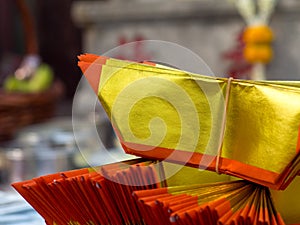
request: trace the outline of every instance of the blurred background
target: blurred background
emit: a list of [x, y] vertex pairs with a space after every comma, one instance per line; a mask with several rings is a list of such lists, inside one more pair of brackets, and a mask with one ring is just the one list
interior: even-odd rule
[[[99, 54], [103, 54], [109, 50], [123, 44], [137, 41], [129, 50], [114, 52], [115, 58], [141, 60], [154, 58], [163, 53], [149, 48], [138, 41], [147, 40], [160, 40], [173, 42], [190, 49], [200, 56], [208, 65], [216, 76], [251, 79], [252, 65], [243, 58], [244, 45], [242, 35], [247, 23], [240, 10], [236, 9], [235, 0], [91, 0], [0, 0], [0, 191], [7, 191], [11, 182], [27, 179], [44, 174], [110, 162], [100, 152], [99, 146], [90, 134], [93, 130], [89, 127], [92, 117], [96, 122], [96, 128], [105, 148], [111, 149], [112, 154], [118, 155], [120, 150], [111, 127], [100, 106], [96, 105], [95, 110], [90, 112], [84, 111], [85, 101], [92, 93], [88, 85], [82, 84], [77, 94], [82, 104], [82, 111], [77, 116], [81, 122], [76, 125], [80, 138], [81, 153], [74, 137], [72, 123], [72, 103], [79, 82], [82, 76], [77, 64], [77, 55], [85, 52]], [[300, 0], [282, 0], [277, 2], [268, 22], [274, 34], [272, 45], [272, 59], [265, 67], [265, 79], [288, 80], [300, 80], [300, 74], [300, 8]], [[24, 220], [24, 216], [19, 218], [19, 223], [14, 222], [8, 223], [10, 213], [18, 208], [12, 204], [12, 210], [2, 211], [0, 199], [0, 215], [9, 215], [0, 224], [19, 224]], [[25, 205], [21, 210], [28, 210]], [[82, 157], [82, 151], [86, 151]]]

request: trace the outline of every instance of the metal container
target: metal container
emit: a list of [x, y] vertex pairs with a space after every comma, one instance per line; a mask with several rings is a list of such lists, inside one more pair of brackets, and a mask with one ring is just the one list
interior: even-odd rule
[[48, 148], [50, 149], [44, 149], [35, 153], [36, 177], [37, 176], [41, 176], [42, 175], [55, 173], [61, 171], [66, 171], [70, 169], [72, 169], [72, 153], [71, 153], [65, 149], [55, 149], [55, 150]]
[[70, 120], [62, 119], [61, 120], [49, 121], [49, 123], [38, 124], [27, 127], [18, 132], [15, 139], [1, 148], [0, 152], [2, 156], [0, 159], [0, 182], [3, 185], [8, 185], [13, 182], [21, 181], [31, 179], [38, 176], [55, 173], [61, 171], [66, 171], [75, 168], [73, 161], [74, 155], [77, 151]]
[[8, 149], [6, 152], [6, 162], [5, 160], [7, 179], [8, 183], [31, 179], [35, 174], [36, 168], [36, 164], [34, 154], [34, 153], [31, 149], [11, 148], [13, 149]]

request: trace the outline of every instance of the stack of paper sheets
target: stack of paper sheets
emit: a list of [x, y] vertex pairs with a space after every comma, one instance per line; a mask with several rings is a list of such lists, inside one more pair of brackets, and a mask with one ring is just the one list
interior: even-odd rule
[[192, 224], [196, 225], [203, 224], [207, 225], [224, 224], [284, 224], [282, 218], [276, 211], [272, 202], [269, 190], [265, 187], [253, 184], [246, 181], [235, 181], [230, 182], [218, 183], [203, 185], [182, 186], [154, 189], [156, 190], [147, 190], [135, 191], [134, 195], [138, 200], [140, 210], [148, 225], [164, 224], [168, 225], [177, 224]]
[[195, 224], [199, 225], [218, 224], [241, 224], [237, 222], [245, 222], [242, 224], [261, 224], [280, 225], [284, 223], [281, 217], [276, 211], [268, 189], [259, 185], [245, 181], [234, 181], [167, 187], [168, 179], [165, 179], [165, 171], [162, 163], [148, 161], [140, 159], [111, 164], [96, 168], [88, 168], [54, 174], [40, 177], [31, 180], [12, 184], [14, 188], [44, 217], [48, 225], [61, 225], [74, 224], [78, 225], [95, 224], [130, 224], [135, 225], [150, 224]]
[[140, 215], [136, 204], [131, 196], [134, 190], [142, 190], [160, 187], [159, 176], [160, 165], [156, 166], [151, 162], [146, 162], [128, 161], [130, 162], [112, 164], [98, 168], [88, 168], [65, 172], [39, 177], [29, 181], [14, 183], [13, 186], [45, 219], [46, 223], [51, 225], [56, 224], [60, 225], [69, 224], [112, 224], [116, 225], [121, 224], [144, 224]]
[[[136, 63], [87, 54], [79, 57], [79, 65], [97, 95], [108, 115], [126, 153], [133, 154], [144, 158], [110, 164], [94, 168], [88, 168], [48, 175], [13, 184], [14, 188], [42, 215], [48, 225], [85, 225], [90, 224], [133, 225], [184, 224], [215, 225], [253, 224], [280, 225], [285, 223], [276, 210], [270, 193], [290, 224], [299, 222], [298, 212], [292, 210], [298, 206], [286, 204], [294, 201], [284, 201], [285, 197], [292, 199], [298, 198], [300, 167], [300, 136], [299, 132], [300, 116], [300, 83], [283, 81], [247, 81], [203, 76], [148, 62]], [[183, 167], [172, 175], [173, 165]], [[295, 182], [288, 187], [295, 177]]]
[[112, 123], [124, 149], [128, 153], [151, 159], [163, 160], [232, 175], [247, 180], [278, 190], [285, 189], [288, 185], [300, 172], [300, 146], [299, 135], [300, 113], [300, 82], [276, 81], [251, 81], [209, 77], [191, 73], [151, 63], [136, 63], [99, 56], [87, 54], [79, 57], [79, 65], [99, 98]]

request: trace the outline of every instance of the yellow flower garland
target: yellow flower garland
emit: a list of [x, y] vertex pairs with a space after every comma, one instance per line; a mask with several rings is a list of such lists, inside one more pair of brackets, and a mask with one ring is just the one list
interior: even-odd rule
[[265, 64], [269, 63], [272, 59], [273, 55], [273, 51], [271, 45], [272, 42], [274, 38], [273, 32], [272, 31], [268, 26], [264, 25], [261, 25], [257, 26], [251, 26], [247, 28], [244, 32], [243, 37], [243, 39], [246, 45], [244, 49], [244, 59], [250, 63], [261, 63]]

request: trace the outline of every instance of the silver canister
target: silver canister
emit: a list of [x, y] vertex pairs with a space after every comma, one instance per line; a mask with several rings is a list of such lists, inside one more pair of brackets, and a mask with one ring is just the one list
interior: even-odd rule
[[36, 172], [36, 165], [34, 153], [32, 149], [13, 148], [6, 151], [6, 168], [7, 178], [9, 183], [21, 181], [30, 179], [35, 176]]

